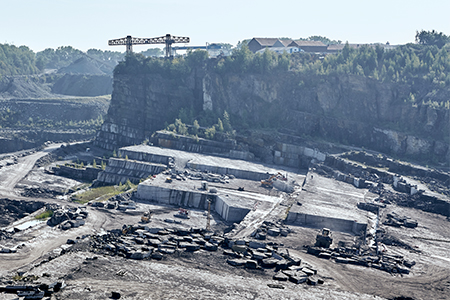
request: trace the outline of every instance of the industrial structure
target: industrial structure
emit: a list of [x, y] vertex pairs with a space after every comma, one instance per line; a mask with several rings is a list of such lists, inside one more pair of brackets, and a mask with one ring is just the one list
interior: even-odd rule
[[166, 36], [151, 38], [138, 38], [130, 36], [130, 35], [124, 38], [109, 40], [108, 43], [109, 46], [122, 45], [126, 45], [126, 53], [128, 54], [132, 52], [132, 45], [158, 44], [165, 44], [165, 56], [168, 57], [172, 56], [172, 43], [190, 43], [190, 37], [183, 37], [173, 36], [169, 34], [164, 35]]

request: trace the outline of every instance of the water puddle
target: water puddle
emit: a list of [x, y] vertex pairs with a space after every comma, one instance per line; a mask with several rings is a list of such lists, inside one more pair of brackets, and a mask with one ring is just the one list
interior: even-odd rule
[[31, 220], [21, 224], [14, 227], [21, 230], [24, 230], [39, 224], [44, 222], [46, 221], [36, 220]]

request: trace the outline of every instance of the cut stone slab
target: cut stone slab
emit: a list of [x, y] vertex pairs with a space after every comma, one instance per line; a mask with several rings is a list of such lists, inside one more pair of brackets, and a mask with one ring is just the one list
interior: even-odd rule
[[331, 258], [331, 254], [327, 252], [323, 252], [319, 253], [318, 257], [324, 259], [329, 259]]
[[247, 260], [243, 259], [227, 259], [227, 263], [233, 266], [242, 266], [246, 264]]
[[217, 251], [218, 247], [217, 245], [213, 244], [207, 242], [206, 244], [205, 242], [204, 248], [205, 250], [210, 251]]
[[308, 276], [311, 276], [316, 274], [317, 273], [309, 268], [305, 267], [304, 267], [300, 270], [303, 272]]
[[266, 258], [267, 258], [266, 254], [261, 252], [255, 251], [252, 256], [253, 259], [258, 260], [262, 260]]
[[242, 253], [246, 251], [247, 251], [247, 246], [243, 245], [236, 245], [236, 244], [232, 246], [232, 250], [236, 252]]
[[249, 247], [253, 249], [264, 248], [266, 247], [266, 243], [253, 241], [250, 241], [249, 243]]
[[163, 258], [163, 254], [159, 252], [153, 252], [151, 255], [152, 260], [153, 259], [160, 260]]
[[276, 265], [276, 268], [279, 269], [286, 270], [288, 267], [288, 261], [287, 261], [283, 259], [283, 260], [278, 261]]
[[245, 267], [249, 269], [257, 269], [258, 267], [258, 262], [254, 260], [247, 260], [245, 264]]
[[279, 260], [278, 260], [274, 258], [266, 258], [261, 261], [261, 266], [265, 268], [274, 268], [277, 264]]
[[267, 230], [267, 234], [271, 236], [276, 236], [280, 235], [281, 232], [280, 229], [275, 227], [276, 228], [270, 228]]
[[318, 283], [318, 278], [317, 278], [314, 276], [310, 276], [309, 278], [308, 276], [307, 283], [309, 285], [317, 285]]
[[290, 277], [286, 275], [281, 272], [277, 272], [273, 277], [274, 280], [283, 281], [287, 281], [289, 278]]
[[299, 284], [303, 283], [307, 281], [308, 277], [303, 275], [297, 274], [296, 275], [289, 277], [289, 281], [293, 282], [294, 283]]

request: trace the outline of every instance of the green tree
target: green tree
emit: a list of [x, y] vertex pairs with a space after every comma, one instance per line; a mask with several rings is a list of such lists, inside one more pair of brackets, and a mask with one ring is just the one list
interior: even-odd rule
[[438, 48], [442, 48], [444, 45], [450, 41], [450, 37], [441, 32], [439, 34], [438, 32], [434, 30], [430, 31], [421, 30], [420, 32], [416, 31], [415, 39], [417, 43], [424, 45], [434, 45], [438, 47]]
[[224, 130], [223, 124], [221, 119], [219, 118], [218, 117], [218, 122], [216, 127], [218, 132], [223, 132]]
[[232, 132], [233, 130], [231, 124], [229, 115], [226, 110], [225, 110], [223, 114], [223, 125], [225, 132]]
[[200, 128], [199, 124], [197, 120], [194, 120], [192, 129], [192, 133], [195, 135], [198, 135], [199, 133], [199, 128]]

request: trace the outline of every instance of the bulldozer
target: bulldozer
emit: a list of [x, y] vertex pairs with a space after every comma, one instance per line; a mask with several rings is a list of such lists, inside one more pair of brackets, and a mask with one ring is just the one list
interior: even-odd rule
[[142, 215], [144, 216], [141, 216], [141, 222], [144, 223], [149, 223], [151, 219], [151, 212], [150, 210], [146, 212]]
[[315, 245], [313, 246], [325, 248], [329, 248], [332, 243], [333, 240], [331, 236], [331, 233], [330, 229], [324, 227], [318, 235], [317, 233]]

